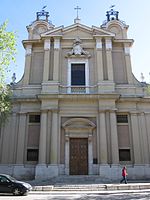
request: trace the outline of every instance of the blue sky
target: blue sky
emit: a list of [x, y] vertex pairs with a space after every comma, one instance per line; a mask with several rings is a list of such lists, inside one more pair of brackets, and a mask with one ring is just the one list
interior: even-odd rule
[[85, 0], [33, 0], [26, 0], [22, 1], [18, 0], [6, 0], [1, 2], [0, 7], [0, 25], [7, 19], [9, 20], [8, 29], [10, 31], [16, 31], [18, 36], [17, 45], [17, 50], [18, 52], [17, 57], [16, 64], [12, 66], [10, 73], [8, 73], [9, 80], [13, 72], [15, 72], [17, 77], [17, 81], [22, 77], [24, 70], [24, 57], [25, 53], [24, 49], [22, 45], [22, 40], [27, 39], [28, 35], [27, 33], [26, 26], [36, 19], [36, 12], [41, 10], [43, 6], [47, 5], [46, 11], [50, 12], [50, 19], [56, 27], [62, 25], [67, 26], [73, 24], [74, 18], [76, 18], [76, 12], [74, 9], [77, 5], [82, 8], [79, 12], [79, 16], [81, 20], [81, 23], [91, 27], [93, 25], [100, 26], [106, 18], [106, 12], [111, 5], [116, 5], [115, 9], [119, 11], [119, 19], [124, 20], [128, 26], [129, 24], [128, 38], [133, 39], [135, 41], [131, 49], [131, 53], [132, 69], [135, 76], [141, 82], [141, 71], [144, 75], [145, 81], [150, 82], [150, 39], [150, 0], [136, 1], [138, 0], [91, 0], [93, 1]]

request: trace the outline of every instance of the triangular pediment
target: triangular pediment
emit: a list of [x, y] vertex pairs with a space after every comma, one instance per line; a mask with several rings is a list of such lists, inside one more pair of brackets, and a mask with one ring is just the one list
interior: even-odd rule
[[41, 35], [43, 37], [52, 37], [59, 36], [64, 38], [67, 39], [75, 38], [77, 35], [81, 37], [82, 38], [93, 38], [93, 36], [110, 37], [114, 37], [115, 35], [115, 34], [109, 31], [104, 30], [98, 27], [92, 26], [93, 27], [88, 27], [88, 26], [81, 24], [77, 23], [66, 27], [63, 26], [57, 27], [52, 30], [46, 32]]

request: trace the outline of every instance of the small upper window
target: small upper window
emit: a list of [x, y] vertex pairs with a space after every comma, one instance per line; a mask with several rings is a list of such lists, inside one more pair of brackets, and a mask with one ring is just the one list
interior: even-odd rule
[[119, 149], [119, 160], [122, 161], [131, 161], [131, 158], [130, 149]]
[[40, 123], [40, 115], [29, 115], [29, 123]]
[[38, 156], [39, 150], [37, 149], [27, 149], [27, 161], [38, 161]]
[[126, 115], [117, 115], [117, 123], [128, 123], [128, 116]]

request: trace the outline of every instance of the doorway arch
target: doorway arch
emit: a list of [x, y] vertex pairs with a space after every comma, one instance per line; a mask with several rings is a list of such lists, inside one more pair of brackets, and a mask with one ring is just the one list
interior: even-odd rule
[[62, 127], [64, 128], [65, 132], [65, 173], [66, 175], [70, 175], [70, 143], [71, 139], [79, 139], [77, 140], [83, 139], [87, 139], [87, 153], [88, 171], [88, 175], [92, 175], [93, 173], [93, 145], [92, 143], [93, 131], [96, 126], [93, 122], [88, 119], [84, 118], [72, 118], [63, 123]]

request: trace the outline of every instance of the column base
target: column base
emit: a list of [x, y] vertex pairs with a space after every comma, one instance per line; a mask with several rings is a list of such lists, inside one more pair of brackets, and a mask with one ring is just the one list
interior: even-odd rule
[[115, 91], [115, 86], [114, 82], [110, 81], [101, 81], [103, 82], [99, 82], [98, 85], [98, 93], [108, 92], [112, 92]]
[[59, 85], [57, 81], [47, 81], [49, 82], [42, 83], [42, 93], [49, 93], [47, 94], [51, 93], [54, 94], [59, 92]]
[[22, 180], [29, 180], [34, 179], [35, 175], [35, 166], [31, 165], [24, 166], [23, 164], [13, 164], [5, 165], [1, 164], [0, 167], [0, 173], [7, 174], [12, 176], [17, 179]]
[[120, 168], [121, 169], [119, 165], [113, 165], [103, 164], [99, 166], [99, 174], [101, 179], [103, 180], [112, 181], [112, 180], [115, 181], [119, 179], [120, 177], [120, 170], [121, 172]]
[[36, 167], [35, 175], [35, 179], [46, 179], [58, 176], [59, 174], [59, 170], [58, 165], [48, 165], [48, 166], [45, 164], [38, 164]]

